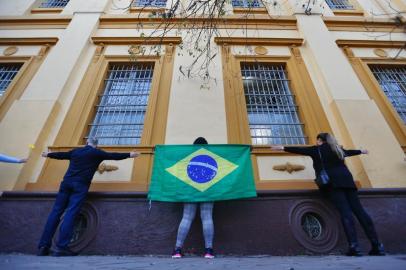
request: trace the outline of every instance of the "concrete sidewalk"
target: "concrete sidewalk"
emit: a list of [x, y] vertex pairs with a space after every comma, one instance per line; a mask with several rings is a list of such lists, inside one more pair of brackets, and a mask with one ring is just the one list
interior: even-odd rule
[[366, 256], [357, 258], [341, 256], [299, 256], [285, 257], [263, 256], [234, 257], [230, 256], [222, 257], [218, 257], [212, 260], [199, 257], [187, 257], [180, 259], [172, 259], [167, 257], [147, 256], [89, 256], [67, 257], [56, 258], [54, 257], [37, 257], [32, 255], [10, 254], [2, 254], [0, 257], [0, 269], [4, 270], [15, 269], [23, 269], [32, 270], [36, 269], [69, 270], [80, 270], [89, 269], [106, 270], [110, 269], [137, 270], [212, 270], [216, 269], [225, 270], [231, 269], [268, 270], [342, 270], [350, 269], [357, 270], [406, 270], [406, 255], [394, 255], [382, 257], [374, 257]]

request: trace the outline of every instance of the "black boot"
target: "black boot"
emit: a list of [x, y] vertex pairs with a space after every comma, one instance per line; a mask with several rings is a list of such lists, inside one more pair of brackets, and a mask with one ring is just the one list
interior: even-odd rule
[[345, 255], [348, 256], [358, 256], [356, 257], [362, 256], [361, 252], [359, 248], [358, 243], [351, 243], [348, 250]]
[[386, 255], [384, 249], [384, 247], [382, 243], [372, 244], [372, 249], [370, 250], [368, 254], [372, 256], [384, 256]]
[[58, 257], [67, 256], [76, 256], [79, 254], [73, 251], [68, 248], [55, 248], [57, 249], [53, 250], [52, 256]]
[[43, 246], [39, 248], [37, 254], [37, 256], [48, 256], [50, 254], [50, 250], [49, 247], [45, 246]]

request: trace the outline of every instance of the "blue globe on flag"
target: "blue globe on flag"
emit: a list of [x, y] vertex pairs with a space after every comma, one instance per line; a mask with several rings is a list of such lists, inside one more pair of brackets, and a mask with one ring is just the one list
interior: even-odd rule
[[216, 160], [208, 155], [199, 155], [191, 159], [187, 167], [187, 173], [191, 180], [192, 180], [197, 183], [204, 183], [208, 182], [214, 178], [217, 175], [218, 167]]

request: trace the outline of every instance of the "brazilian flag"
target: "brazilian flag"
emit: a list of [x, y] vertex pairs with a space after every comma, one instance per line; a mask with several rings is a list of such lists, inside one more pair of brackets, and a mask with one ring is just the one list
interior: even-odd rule
[[148, 196], [149, 200], [175, 202], [199, 202], [225, 200], [252, 197], [256, 197], [256, 193], [251, 162], [249, 145], [157, 145], [155, 149], [154, 162], [151, 182]]

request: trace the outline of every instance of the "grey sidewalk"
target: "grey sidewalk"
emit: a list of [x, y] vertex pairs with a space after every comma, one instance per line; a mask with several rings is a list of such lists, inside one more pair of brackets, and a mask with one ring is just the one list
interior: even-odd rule
[[0, 269], [4, 270], [15, 269], [26, 269], [30, 270], [39, 269], [66, 270], [74, 270], [93, 269], [97, 270], [118, 269], [139, 270], [143, 269], [154, 270], [212, 270], [217, 269], [226, 270], [230, 269], [279, 270], [343, 270], [347, 269], [362, 270], [406, 270], [406, 255], [394, 255], [382, 257], [371, 257], [367, 256], [356, 258], [341, 256], [299, 256], [285, 257], [263, 256], [235, 257], [230, 256], [224, 257], [219, 257], [212, 260], [206, 259], [199, 257], [190, 257], [179, 259], [173, 259], [165, 257], [149, 256], [86, 256], [55, 258], [56, 257], [38, 257], [31, 255], [9, 254], [0, 255]]

